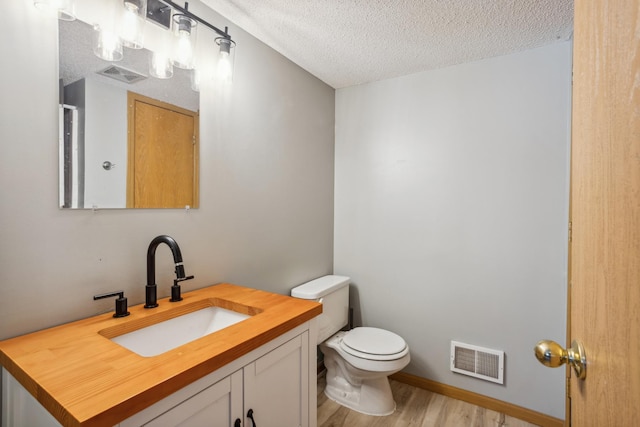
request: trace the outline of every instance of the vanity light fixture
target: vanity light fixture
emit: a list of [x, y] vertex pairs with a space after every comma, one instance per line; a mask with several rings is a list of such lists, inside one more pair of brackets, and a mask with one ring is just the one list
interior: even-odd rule
[[194, 68], [194, 55], [196, 42], [197, 28], [197, 21], [182, 13], [177, 13], [173, 15], [172, 24], [174, 36], [174, 45], [172, 59], [173, 65], [183, 69], [190, 70]]
[[112, 62], [119, 61], [123, 58], [123, 45], [122, 40], [113, 29], [102, 27], [99, 25], [94, 25], [93, 46], [93, 51], [96, 56], [104, 60]]
[[139, 49], [143, 48], [144, 38], [144, 26], [147, 13], [147, 0], [123, 0], [123, 8], [120, 23], [121, 26], [120, 35], [123, 45], [128, 48]]
[[233, 71], [234, 53], [233, 49], [235, 46], [235, 42], [229, 38], [219, 37], [214, 40], [219, 46], [218, 71], [218, 79], [225, 83], [231, 83], [232, 79]]
[[123, 48], [124, 42], [121, 34], [124, 28], [122, 19], [126, 8], [123, 4], [122, 0], [107, 0], [104, 4], [105, 6], [101, 13], [101, 18], [99, 22], [93, 24], [93, 51], [96, 56], [106, 61], [113, 62], [122, 60], [124, 55]]
[[149, 70], [149, 74], [154, 77], [162, 79], [167, 79], [173, 77], [173, 66], [172, 61], [170, 55], [165, 52], [161, 51], [155, 51], [151, 53]]
[[76, 19], [75, 12], [75, 4], [74, 0], [34, 0], [34, 6], [39, 9], [47, 11], [55, 12], [60, 20], [72, 21]]
[[[118, 0], [123, 8], [118, 12], [114, 12], [114, 20], [106, 20], [107, 24], [94, 25], [94, 33], [93, 50], [95, 55], [107, 61], [120, 61], [124, 56], [123, 47], [138, 49], [143, 48], [145, 19], [156, 23], [173, 35], [173, 42], [160, 44], [173, 47], [162, 52], [153, 52], [150, 58], [149, 73], [153, 77], [165, 79], [173, 76], [173, 66], [193, 71], [196, 66], [196, 30], [199, 24], [215, 32], [218, 36], [215, 41], [220, 48], [215, 77], [224, 82], [231, 82], [233, 68], [235, 43], [228, 32], [228, 26], [221, 30], [189, 11], [187, 1], [182, 7], [170, 0]], [[37, 8], [56, 10], [60, 20], [75, 20], [75, 0], [34, 0], [34, 4]], [[193, 90], [198, 90], [202, 75], [202, 70], [196, 70], [192, 82]]]
[[[162, 0], [162, 2], [170, 6], [175, 10], [179, 11], [182, 16], [190, 18], [208, 28], [218, 34], [218, 37], [214, 40], [220, 47], [218, 61], [217, 79], [226, 82], [231, 82], [232, 78], [234, 54], [233, 48], [234, 48], [236, 44], [228, 33], [228, 27], [222, 30], [214, 26], [198, 16], [191, 13], [188, 9], [188, 3], [186, 3], [184, 8], [169, 0]], [[156, 1], [160, 0], [152, 0]]]
[[[163, 79], [168, 79], [172, 77], [174, 72], [171, 56], [172, 44], [172, 34], [168, 31], [163, 31], [160, 36], [161, 38], [159, 41], [158, 45], [154, 50], [150, 52], [149, 69], [149, 74], [153, 77]], [[164, 15], [171, 15], [167, 10]], [[170, 20], [166, 22], [169, 24]]]

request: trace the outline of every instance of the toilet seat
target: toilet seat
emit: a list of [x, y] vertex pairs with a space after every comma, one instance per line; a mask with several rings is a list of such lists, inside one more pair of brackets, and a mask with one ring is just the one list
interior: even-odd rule
[[402, 358], [408, 353], [408, 346], [402, 337], [392, 332], [383, 329], [368, 327], [357, 327], [343, 335], [339, 345], [342, 350], [350, 355], [364, 359], [380, 361], [395, 360]]
[[[382, 355], [370, 354], [350, 348], [343, 343], [344, 338], [354, 330], [350, 331], [340, 331], [321, 344], [320, 347], [323, 353], [327, 356], [327, 351], [334, 350], [338, 359], [342, 359], [354, 368], [363, 371], [358, 374], [360, 376], [368, 376], [382, 372], [388, 372], [389, 375], [402, 369], [409, 363], [410, 359], [409, 347], [407, 345], [401, 352], [387, 355]], [[356, 336], [361, 334], [357, 332]]]

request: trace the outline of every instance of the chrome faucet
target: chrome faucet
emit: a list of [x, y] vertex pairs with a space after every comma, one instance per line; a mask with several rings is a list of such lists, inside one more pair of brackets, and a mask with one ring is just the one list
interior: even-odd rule
[[144, 308], [153, 308], [158, 306], [157, 301], [157, 286], [155, 282], [155, 253], [158, 246], [162, 243], [167, 244], [172, 252], [175, 265], [176, 280], [171, 288], [171, 297], [170, 301], [173, 302], [182, 300], [180, 287], [178, 283], [185, 280], [189, 280], [194, 278], [194, 276], [185, 276], [184, 268], [180, 249], [176, 241], [171, 237], [167, 235], [161, 235], [154, 238], [149, 245], [147, 253], [147, 284], [145, 288], [145, 303]]

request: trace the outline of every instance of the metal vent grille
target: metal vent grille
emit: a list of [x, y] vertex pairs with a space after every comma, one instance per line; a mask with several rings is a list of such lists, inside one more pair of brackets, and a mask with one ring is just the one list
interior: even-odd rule
[[96, 73], [125, 83], [130, 84], [146, 79], [147, 77], [134, 71], [121, 67], [115, 65], [111, 65], [106, 68]]
[[451, 364], [450, 369], [455, 372], [497, 383], [504, 384], [504, 352], [480, 347], [468, 344], [452, 341], [451, 344]]

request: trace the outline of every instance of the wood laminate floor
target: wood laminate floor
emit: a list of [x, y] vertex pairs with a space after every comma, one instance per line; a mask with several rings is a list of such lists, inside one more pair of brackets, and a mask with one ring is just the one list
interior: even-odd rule
[[458, 400], [450, 398], [402, 383], [391, 380], [391, 386], [397, 406], [395, 413], [389, 416], [381, 417], [364, 415], [342, 406], [327, 398], [323, 391], [325, 382], [323, 378], [318, 378], [318, 427], [534, 427], [534, 425], [512, 417]]

